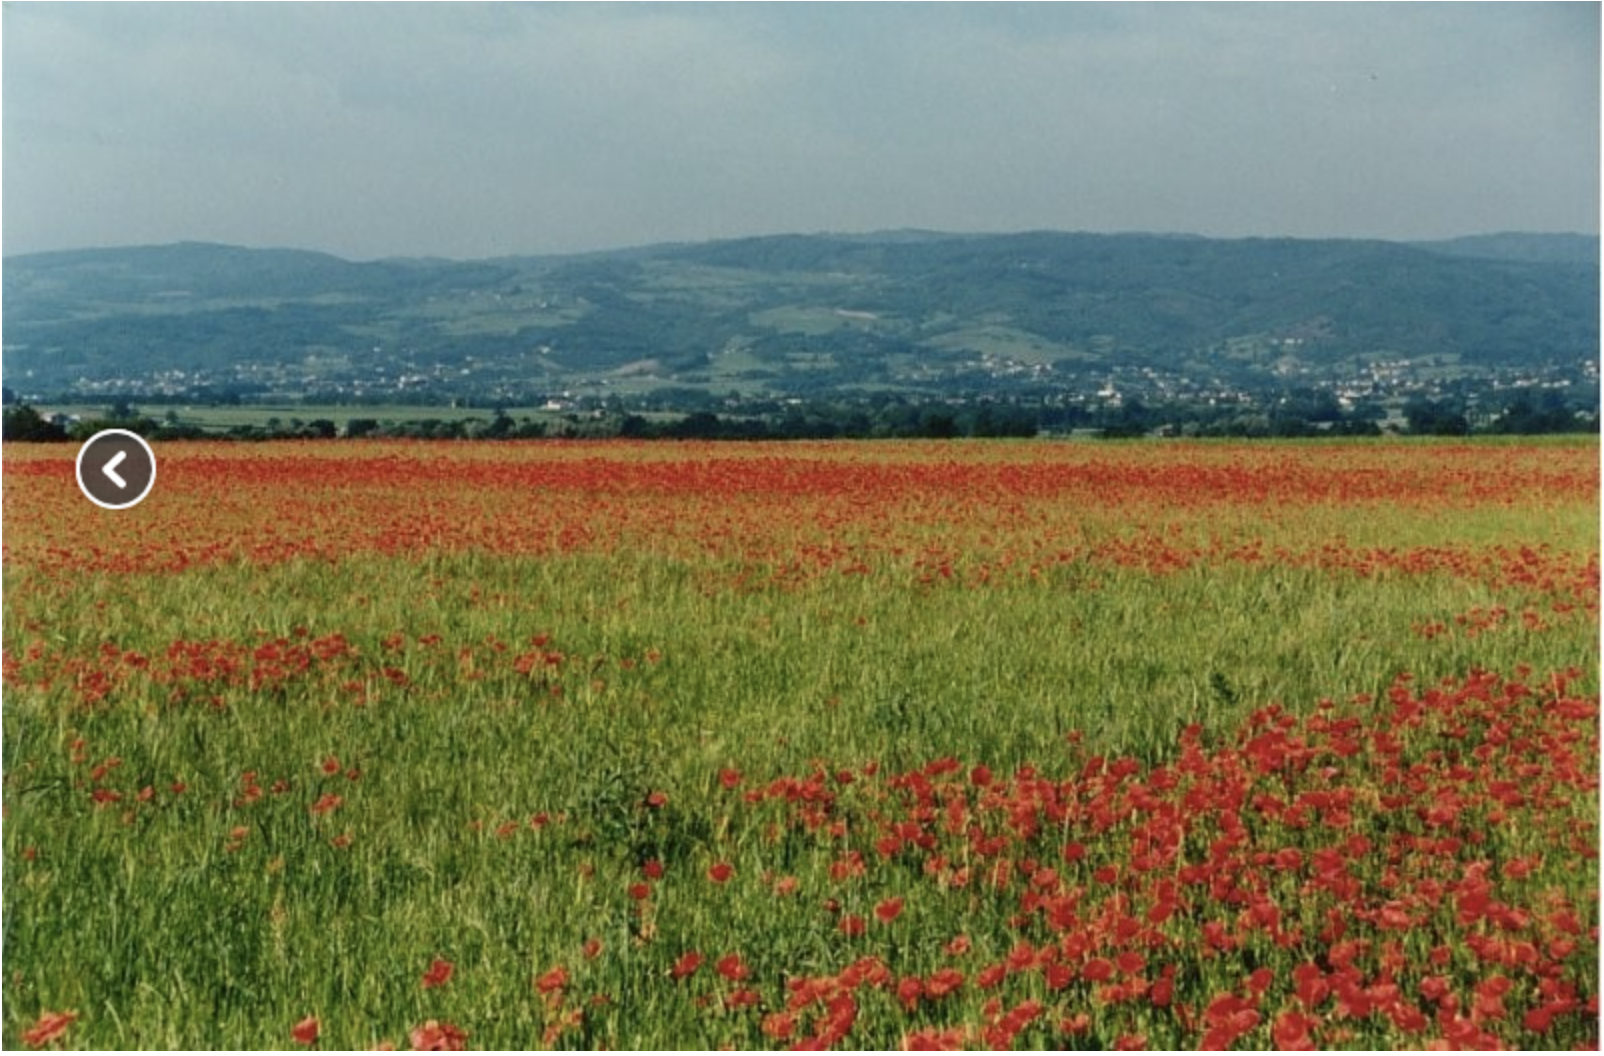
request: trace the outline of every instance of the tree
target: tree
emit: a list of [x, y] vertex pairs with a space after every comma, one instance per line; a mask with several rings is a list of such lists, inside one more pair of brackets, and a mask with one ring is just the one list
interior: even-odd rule
[[1568, 432], [1578, 428], [1576, 416], [1555, 393], [1545, 393], [1540, 406], [1534, 403], [1530, 394], [1523, 391], [1517, 394], [1492, 425], [1492, 431], [1503, 434], [1530, 435]]
[[60, 426], [43, 418], [31, 405], [25, 404], [4, 412], [0, 419], [0, 439], [7, 441], [36, 442], [65, 442], [68, 438], [67, 432]]
[[1421, 435], [1462, 436], [1469, 434], [1469, 422], [1464, 414], [1444, 403], [1418, 397], [1409, 400], [1403, 409], [1410, 433]]
[[936, 439], [954, 439], [959, 433], [955, 415], [946, 411], [928, 411], [920, 416], [919, 433], [921, 437]]
[[723, 423], [717, 415], [709, 411], [694, 411], [669, 428], [668, 432], [670, 436], [683, 439], [711, 439], [719, 437], [723, 430]]
[[484, 430], [482, 436], [493, 439], [504, 439], [512, 435], [515, 429], [515, 422], [499, 404], [494, 410], [492, 420]]
[[154, 438], [161, 428], [156, 420], [147, 416], [143, 416], [135, 412], [133, 416], [125, 418], [107, 418], [85, 419], [75, 422], [68, 430], [68, 439], [75, 441], [85, 441], [102, 431], [109, 429], [118, 429], [128, 431], [148, 439]]

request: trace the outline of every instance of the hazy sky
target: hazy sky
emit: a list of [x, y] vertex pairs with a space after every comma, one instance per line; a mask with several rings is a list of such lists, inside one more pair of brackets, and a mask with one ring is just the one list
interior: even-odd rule
[[964, 231], [1045, 229], [1417, 239], [1506, 230], [1598, 232], [1600, 180], [1599, 4], [957, 4], [953, 5], [8, 4], [0, 17], [3, 46], [3, 252], [58, 248], [194, 240], [324, 249], [349, 257], [542, 253], [766, 233], [921, 228]]

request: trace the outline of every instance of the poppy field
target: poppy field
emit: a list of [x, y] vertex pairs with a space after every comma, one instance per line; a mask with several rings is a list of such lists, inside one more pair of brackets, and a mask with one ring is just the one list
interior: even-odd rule
[[621, 442], [424, 443], [159, 444], [156, 488], [130, 511], [100, 510], [77, 492], [71, 449], [8, 444], [3, 454], [3, 1035], [7, 1048], [1596, 1048], [1599, 1042], [1599, 450], [1596, 442], [630, 444]]

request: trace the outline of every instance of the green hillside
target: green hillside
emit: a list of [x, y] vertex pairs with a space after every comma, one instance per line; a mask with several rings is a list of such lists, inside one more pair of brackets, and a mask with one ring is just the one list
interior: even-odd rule
[[382, 397], [524, 400], [573, 389], [630, 393], [670, 387], [799, 396], [883, 390], [944, 394], [1083, 386], [1128, 374], [1160, 379], [1179, 391], [1210, 386], [1262, 387], [1294, 379], [1317, 384], [1402, 362], [1443, 376], [1549, 368], [1598, 358], [1598, 239], [1575, 236], [1492, 236], [1419, 246], [1384, 242], [1039, 233], [984, 236], [897, 232], [871, 236], [777, 236], [566, 257], [350, 262], [319, 253], [192, 244], [7, 257], [4, 270], [4, 370], [7, 388], [28, 397], [112, 392], [370, 399]]

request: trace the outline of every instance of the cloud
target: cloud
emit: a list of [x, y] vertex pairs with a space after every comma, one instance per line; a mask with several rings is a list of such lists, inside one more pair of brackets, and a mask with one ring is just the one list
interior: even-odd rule
[[1500, 228], [1597, 230], [1598, 11], [1595, 5], [568, 5], [25, 5], [4, 8], [4, 250], [190, 238], [316, 246], [355, 256], [536, 252], [775, 231], [894, 227], [1156, 229], [1222, 234], [1347, 234], [1418, 238]]

